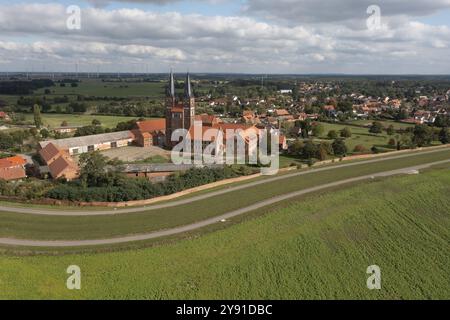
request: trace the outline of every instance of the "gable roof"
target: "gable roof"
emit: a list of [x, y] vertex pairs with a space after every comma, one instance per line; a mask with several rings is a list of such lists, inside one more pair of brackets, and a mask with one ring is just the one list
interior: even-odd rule
[[26, 164], [28, 162], [25, 159], [19, 156], [15, 156], [11, 157], [5, 158], [4, 159], [0, 159], [0, 162], [3, 160], [9, 161], [12, 165], [20, 165], [22, 166]]
[[46, 163], [47, 163], [52, 159], [59, 155], [62, 152], [52, 143], [48, 143], [44, 148], [39, 151], [40, 156], [41, 156]]
[[11, 157], [0, 159], [0, 168], [10, 168], [20, 166], [22, 166], [26, 164], [26, 160], [19, 156], [13, 156], [15, 157]]
[[48, 165], [51, 174], [53, 178], [57, 178], [61, 177], [64, 173], [65, 171], [69, 170], [73, 170], [74, 172], [78, 171], [78, 167], [72, 160], [72, 159], [67, 156], [61, 156]]
[[142, 121], [136, 123], [138, 129], [142, 132], [150, 132], [161, 131], [166, 129], [166, 120], [164, 119], [154, 119], [150, 120]]
[[0, 167], [0, 179], [7, 180], [15, 180], [19, 179], [26, 178], [26, 174], [24, 168], [20, 166], [16, 165], [17, 166], [9, 167]]

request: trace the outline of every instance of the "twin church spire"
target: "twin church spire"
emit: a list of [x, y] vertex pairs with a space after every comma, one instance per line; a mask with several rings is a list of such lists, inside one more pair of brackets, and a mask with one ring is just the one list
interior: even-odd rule
[[[186, 99], [187, 98], [193, 98], [192, 86], [191, 85], [190, 76], [189, 71], [186, 76], [185, 86], [184, 91]], [[175, 87], [175, 83], [173, 71], [171, 70], [170, 74], [169, 83], [169, 90], [168, 95], [173, 98], [177, 97], [176, 96]]]
[[184, 87], [184, 96], [181, 98], [176, 95], [174, 75], [171, 69], [169, 80], [169, 84], [167, 92], [166, 105], [166, 146], [170, 147], [174, 145], [171, 140], [172, 134], [178, 129], [189, 130], [193, 125], [195, 117], [195, 99], [191, 85], [190, 74], [187, 73]]

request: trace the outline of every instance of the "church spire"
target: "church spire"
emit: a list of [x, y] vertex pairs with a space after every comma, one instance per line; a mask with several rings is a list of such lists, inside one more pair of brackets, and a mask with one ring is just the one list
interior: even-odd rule
[[191, 83], [190, 79], [190, 75], [188, 71], [186, 78], [185, 89], [185, 94], [187, 98], [191, 98], [193, 96], [192, 91]]
[[169, 87], [169, 91], [168, 93], [170, 97], [174, 98], [175, 96], [175, 85], [173, 71], [171, 68], [170, 74]]

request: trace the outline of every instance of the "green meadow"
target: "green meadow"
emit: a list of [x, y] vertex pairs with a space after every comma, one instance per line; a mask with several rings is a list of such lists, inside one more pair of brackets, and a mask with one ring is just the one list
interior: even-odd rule
[[[450, 236], [450, 171], [439, 169], [412, 176], [394, 177], [319, 195], [313, 195], [283, 204], [260, 213], [256, 217], [215, 232], [151, 248], [96, 254], [78, 254], [58, 256], [0, 256], [0, 299], [38, 298], [61, 299], [337, 299], [450, 299], [448, 269], [450, 258], [448, 254]], [[66, 290], [66, 270], [69, 265], [78, 265], [81, 269], [81, 291]], [[378, 265], [381, 269], [381, 290], [368, 290], [366, 268], [371, 265]]]
[[[53, 128], [60, 127], [63, 121], [67, 121], [69, 126], [84, 126], [92, 124], [92, 120], [96, 119], [100, 121], [103, 126], [109, 128], [115, 128], [119, 122], [126, 122], [137, 118], [138, 117], [115, 116], [98, 115], [78, 114], [43, 114], [41, 115], [44, 125]], [[25, 120], [28, 121], [33, 122], [33, 114], [25, 114]]]
[[[327, 135], [329, 131], [334, 130], [339, 134], [341, 130], [347, 127], [351, 130], [352, 134], [351, 138], [346, 138], [345, 140], [349, 153], [352, 154], [354, 150], [355, 146], [360, 145], [364, 146], [369, 153], [370, 153], [372, 147], [374, 146], [378, 148], [380, 152], [387, 152], [396, 150], [396, 149], [388, 145], [389, 140], [393, 138], [395, 139], [397, 135], [389, 136], [384, 132], [380, 134], [374, 134], [369, 132], [369, 128], [359, 127], [350, 125], [323, 123], [322, 121], [321, 125], [323, 125], [325, 130], [323, 134], [320, 138], [325, 141], [327, 140]], [[399, 124], [394, 122], [388, 122], [386, 121], [382, 124], [387, 128], [391, 123], [396, 129], [400, 129]], [[411, 125], [406, 125], [401, 127], [404, 128]], [[371, 123], [371, 121], [367, 121], [367, 123]], [[358, 123], [361, 125], [364, 123]], [[328, 140], [328, 141], [332, 142], [332, 140]]]
[[[46, 89], [52, 90], [50, 95], [57, 95], [61, 96], [66, 95], [80, 95], [102, 97], [147, 97], [157, 99], [163, 98], [165, 94], [165, 83], [161, 82], [134, 82], [118, 81], [111, 82], [105, 81], [105, 82], [95, 79], [87, 80], [85, 79], [79, 82], [77, 87], [71, 87], [70, 83], [63, 87], [59, 86], [58, 82], [55, 86]], [[35, 91], [35, 95], [43, 95], [46, 88]]]

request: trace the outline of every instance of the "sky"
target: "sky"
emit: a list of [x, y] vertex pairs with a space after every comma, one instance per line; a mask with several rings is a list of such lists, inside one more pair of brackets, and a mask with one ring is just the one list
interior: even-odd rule
[[[295, 74], [450, 74], [450, 0], [256, 0], [79, 0], [47, 1], [0, 0], [0, 72], [26, 71], [31, 72], [82, 72], [166, 72], [172, 67], [176, 72], [221, 73]], [[78, 6], [80, 15], [67, 12], [68, 6]]]

